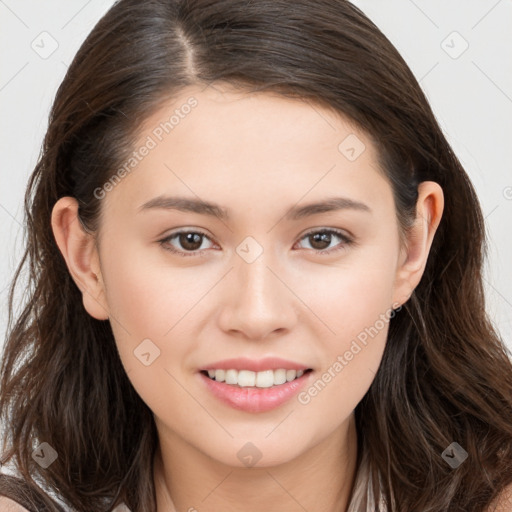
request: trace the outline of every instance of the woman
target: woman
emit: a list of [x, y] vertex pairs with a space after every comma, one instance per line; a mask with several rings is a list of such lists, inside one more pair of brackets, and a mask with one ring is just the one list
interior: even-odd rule
[[31, 285], [28, 303], [8, 335], [2, 367], [0, 409], [7, 428], [2, 457], [19, 478], [5, 477], [1, 492], [30, 510], [227, 511], [473, 511], [508, 510], [512, 468], [512, 366], [505, 347], [485, 315], [481, 270], [485, 227], [474, 188], [443, 135], [414, 76], [389, 41], [354, 5], [340, 0], [249, 2], [219, 1], [121, 0], [104, 16], [79, 50], [55, 99], [43, 152], [28, 186], [26, 203], [28, 246], [22, 265], [29, 264]]

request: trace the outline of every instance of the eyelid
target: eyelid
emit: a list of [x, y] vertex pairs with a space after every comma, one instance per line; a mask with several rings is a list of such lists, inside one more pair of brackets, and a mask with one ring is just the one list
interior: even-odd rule
[[329, 227], [318, 227], [307, 230], [297, 238], [300, 240], [307, 236], [318, 233], [326, 232], [335, 234], [347, 240], [355, 241], [355, 236], [348, 231], [344, 229]]

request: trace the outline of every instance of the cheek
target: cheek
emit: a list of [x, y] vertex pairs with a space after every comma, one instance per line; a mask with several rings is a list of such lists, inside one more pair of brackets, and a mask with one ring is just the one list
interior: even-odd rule
[[347, 258], [332, 265], [320, 265], [313, 263], [297, 268], [297, 273], [289, 278], [293, 280], [293, 289], [311, 311], [316, 314], [327, 329], [321, 339], [326, 341], [330, 354], [334, 350], [341, 350], [361, 332], [378, 322], [383, 314], [390, 313], [392, 308], [397, 256], [391, 245], [387, 250], [374, 246], [359, 250], [347, 255]]
[[196, 348], [194, 337], [183, 336], [183, 331], [194, 312], [194, 307], [212, 284], [214, 276], [200, 278], [177, 268], [173, 268], [162, 264], [162, 258], [158, 262], [148, 250], [139, 249], [135, 246], [125, 250], [129, 257], [122, 255], [116, 258], [115, 244], [110, 248], [106, 248], [102, 268], [104, 275], [106, 297], [110, 313], [110, 321], [120, 356], [124, 366], [135, 386], [143, 395], [146, 388], [163, 376], [165, 381], [170, 378], [163, 373], [166, 367], [172, 372], [187, 355]]
[[322, 336], [317, 334], [316, 338], [323, 355], [321, 367], [314, 385], [307, 389], [299, 400], [304, 406], [314, 402], [316, 407], [325, 410], [337, 404], [333, 412], [332, 420], [336, 421], [343, 418], [352, 411], [367, 391], [373, 380], [378, 369], [385, 346], [390, 320], [394, 315], [392, 302], [397, 255], [392, 251], [378, 251], [378, 258], [374, 256], [374, 251], [361, 251], [353, 260], [342, 267], [326, 267], [312, 279], [307, 282], [300, 293], [308, 297], [308, 305], [322, 321]]
[[[205, 292], [205, 285], [176, 268], [162, 267], [161, 263], [149, 262], [142, 251], [138, 257], [137, 250], [131, 250], [129, 258], [106, 258], [103, 266], [105, 275], [106, 296], [111, 314], [110, 321], [121, 360], [129, 379], [139, 395], [152, 411], [157, 412], [172, 410], [186, 410], [190, 405], [179, 384], [182, 380], [181, 366], [191, 352], [196, 349], [193, 337], [182, 334], [188, 319], [187, 315]], [[112, 256], [115, 251], [109, 252]]]
[[315, 373], [314, 379], [297, 397], [299, 403], [313, 416], [319, 415], [322, 419], [320, 428], [325, 434], [344, 421], [353, 411], [371, 386], [379, 367], [385, 347], [389, 325], [389, 319], [393, 317], [392, 309], [379, 308], [378, 304], [371, 304], [364, 302], [360, 311], [351, 304], [352, 315], [340, 313], [338, 322], [332, 321], [337, 334], [323, 339], [323, 358], [321, 366]]
[[133, 249], [125, 251], [130, 257], [114, 258], [115, 250], [107, 251], [103, 266], [105, 277], [106, 298], [114, 321], [124, 340], [128, 331], [133, 341], [147, 337], [163, 340], [166, 336], [188, 313], [214, 283], [216, 278], [206, 269], [198, 267], [192, 270], [180, 268], [175, 265], [167, 265], [159, 250], [150, 250], [134, 245]]

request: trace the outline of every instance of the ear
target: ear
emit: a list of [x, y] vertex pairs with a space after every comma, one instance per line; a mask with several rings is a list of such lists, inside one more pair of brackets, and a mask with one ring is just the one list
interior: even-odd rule
[[418, 185], [418, 197], [416, 205], [416, 218], [407, 236], [405, 246], [402, 250], [396, 276], [394, 294], [394, 304], [402, 304], [406, 302], [420, 281], [425, 269], [428, 257], [435, 233], [440, 223], [444, 206], [444, 197], [442, 189], [438, 183], [426, 181]]
[[82, 293], [84, 307], [91, 316], [99, 320], [105, 320], [109, 318], [109, 314], [101, 272], [99, 256], [97, 249], [95, 237], [84, 229], [78, 217], [78, 201], [72, 197], [62, 197], [55, 204], [52, 211], [51, 224], [56, 242], [66, 262], [69, 271], [74, 281]]

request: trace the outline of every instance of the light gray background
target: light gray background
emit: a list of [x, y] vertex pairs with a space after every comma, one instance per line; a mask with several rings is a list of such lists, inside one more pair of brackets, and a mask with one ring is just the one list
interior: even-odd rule
[[[489, 255], [485, 275], [489, 314], [512, 350], [512, 132], [512, 0], [353, 0], [381, 29], [396, 46], [420, 82], [449, 141], [468, 172], [478, 192], [486, 219], [489, 239]], [[57, 88], [78, 48], [97, 21], [114, 2], [110, 0], [0, 0], [0, 107], [1, 111], [0, 138], [0, 327], [0, 349], [4, 340], [7, 317], [7, 288], [21, 253], [23, 213], [22, 202], [28, 176], [36, 164], [47, 123], [48, 112]]]

